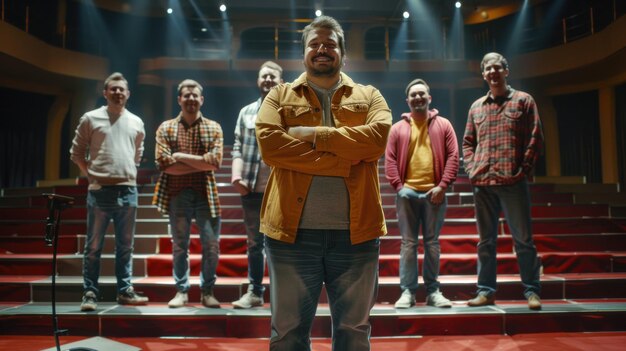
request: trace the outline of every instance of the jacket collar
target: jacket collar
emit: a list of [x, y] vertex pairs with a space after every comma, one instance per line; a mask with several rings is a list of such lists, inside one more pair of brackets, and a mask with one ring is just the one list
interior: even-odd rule
[[[356, 84], [354, 82], [349, 76], [342, 72], [340, 72], [341, 78], [341, 84], [337, 87], [337, 91], [342, 91], [343, 94], [348, 95], [352, 92], [352, 90]], [[308, 73], [304, 72], [295, 80], [292, 83], [291, 89], [296, 92], [300, 91], [305, 86], [309, 87], [307, 80], [307, 74]]]

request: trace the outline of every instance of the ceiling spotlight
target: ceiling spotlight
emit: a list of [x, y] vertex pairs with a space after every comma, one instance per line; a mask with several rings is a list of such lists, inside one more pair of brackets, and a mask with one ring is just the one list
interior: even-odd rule
[[226, 5], [225, 4], [221, 4], [219, 8], [221, 12], [225, 12], [227, 9]]
[[171, 8], [169, 8], [166, 10], [167, 14], [172, 14], [173, 13], [173, 9]]
[[455, 3], [455, 7], [457, 8], [461, 8], [462, 4], [461, 1], [456, 1]]
[[315, 11], [316, 18], [317, 17], [318, 17], [322, 15], [322, 11], [318, 9], [318, 10]]
[[207, 32], [207, 28], [203, 28], [205, 27], [201, 28], [202, 33], [203, 32]]
[[403, 18], [408, 19], [410, 17], [410, 13], [408, 11], [404, 11], [403, 14]]

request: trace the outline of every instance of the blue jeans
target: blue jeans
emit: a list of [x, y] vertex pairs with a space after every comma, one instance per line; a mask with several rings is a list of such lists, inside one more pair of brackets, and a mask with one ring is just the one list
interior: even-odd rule
[[526, 179], [512, 185], [490, 186], [477, 186], [473, 187], [477, 225], [480, 237], [478, 245], [478, 282], [477, 286], [479, 294], [488, 295], [495, 293], [496, 288], [497, 261], [496, 256], [499, 215], [502, 209], [512, 235], [522, 283], [524, 287], [524, 296], [528, 297], [532, 293], [540, 294], [540, 263], [532, 236], [532, 231], [529, 188]]
[[131, 287], [133, 242], [134, 238], [136, 213], [138, 200], [137, 190], [135, 186], [103, 186], [100, 190], [88, 190], [87, 201], [87, 236], [84, 248], [83, 267], [84, 291], [93, 291], [98, 297], [99, 289], [100, 261], [106, 230], [111, 220], [114, 224], [115, 234], [115, 270], [118, 293], [122, 293]]
[[248, 290], [259, 296], [263, 295], [265, 288], [262, 283], [265, 269], [264, 246], [264, 235], [259, 231], [260, 223], [260, 211], [263, 197], [263, 193], [252, 192], [241, 198], [247, 237], [248, 273], [249, 285]]
[[400, 232], [402, 239], [400, 257], [400, 286], [402, 290], [410, 290], [414, 295], [418, 287], [418, 235], [421, 227], [423, 237], [424, 249], [423, 277], [427, 294], [431, 294], [439, 289], [440, 284], [438, 280], [440, 261], [440, 249], [439, 236], [444, 220], [447, 204], [447, 198], [439, 205], [432, 204], [425, 192], [419, 192], [405, 187], [398, 192], [396, 197], [397, 215]]
[[206, 196], [191, 189], [184, 189], [178, 194], [170, 198], [169, 218], [172, 240], [173, 262], [173, 275], [178, 292], [188, 292], [190, 287], [189, 278], [189, 264], [188, 260], [189, 254], [190, 232], [192, 218], [195, 218], [199, 231], [202, 248], [202, 253], [200, 279], [200, 287], [204, 292], [212, 289], [216, 280], [216, 271], [219, 255], [219, 235], [221, 222], [220, 217], [210, 217], [210, 210]]
[[266, 237], [267, 260], [270, 274], [271, 324], [270, 351], [310, 350], [310, 334], [322, 287], [325, 283], [332, 320], [332, 349], [336, 351], [357, 351], [370, 350], [370, 332], [369, 313], [374, 304], [377, 295], [378, 277], [379, 239], [351, 245], [349, 231], [341, 230], [310, 230], [302, 229], [298, 231], [295, 243], [291, 244]]

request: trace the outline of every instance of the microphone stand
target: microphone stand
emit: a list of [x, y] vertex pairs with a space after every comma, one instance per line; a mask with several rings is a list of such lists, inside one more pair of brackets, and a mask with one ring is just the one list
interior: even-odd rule
[[[48, 207], [49, 213], [46, 220], [45, 237], [46, 246], [52, 246], [52, 266], [51, 289], [52, 318], [53, 332], [55, 339], [55, 343], [57, 351], [61, 351], [59, 339], [59, 335], [67, 335], [68, 329], [58, 329], [58, 319], [56, 311], [56, 280], [57, 262], [58, 240], [58, 234], [61, 218], [61, 210], [69, 208], [74, 204], [74, 198], [66, 196], [50, 193], [41, 194], [48, 199]], [[64, 351], [97, 351], [93, 349], [80, 347], [82, 348], [71, 348]]]

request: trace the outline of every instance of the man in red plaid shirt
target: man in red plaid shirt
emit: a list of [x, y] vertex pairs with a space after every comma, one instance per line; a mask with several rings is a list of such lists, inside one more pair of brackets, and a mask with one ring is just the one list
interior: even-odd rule
[[508, 61], [499, 53], [487, 53], [481, 63], [482, 76], [489, 86], [488, 94], [475, 101], [470, 108], [463, 141], [464, 166], [473, 186], [476, 218], [480, 239], [478, 246], [478, 273], [477, 296], [467, 302], [469, 306], [493, 305], [495, 301], [497, 264], [496, 253], [499, 216], [502, 210], [512, 234], [525, 296], [528, 301], [529, 308], [535, 310], [541, 309], [540, 292], [540, 263], [533, 240], [530, 209], [530, 198], [527, 180], [540, 153], [543, 142], [542, 126], [534, 99], [527, 93], [513, 89], [506, 83], [509, 72]]
[[178, 116], [162, 123], [157, 130], [156, 139], [155, 161], [161, 173], [155, 189], [153, 200], [159, 211], [169, 215], [170, 228], [172, 240], [173, 272], [177, 292], [167, 305], [172, 308], [181, 307], [188, 303], [189, 279], [189, 251], [191, 220], [195, 218], [202, 247], [202, 255], [200, 273], [201, 302], [205, 307], [218, 308], [219, 304], [213, 293], [213, 288], [216, 281], [216, 271], [219, 255], [219, 239], [221, 220], [221, 212], [214, 172], [221, 166], [223, 151], [223, 135], [221, 127], [217, 122], [204, 117], [200, 110], [204, 102], [202, 86], [194, 80], [186, 79], [178, 85], [178, 100], [181, 110]]

